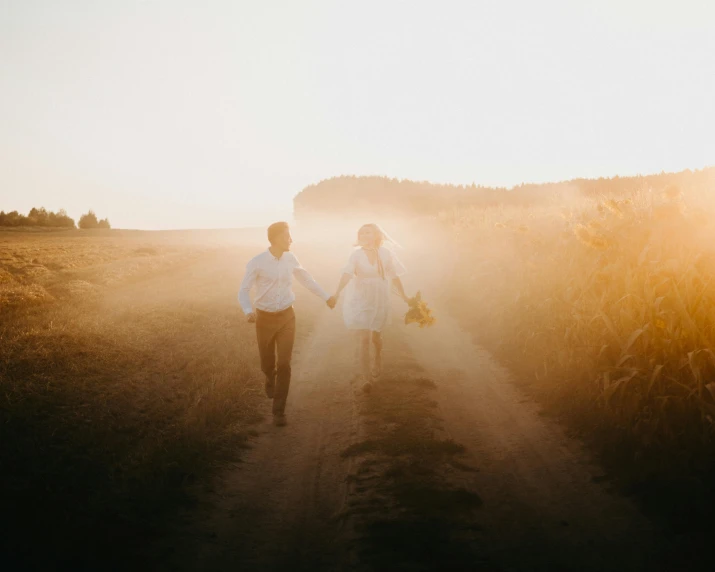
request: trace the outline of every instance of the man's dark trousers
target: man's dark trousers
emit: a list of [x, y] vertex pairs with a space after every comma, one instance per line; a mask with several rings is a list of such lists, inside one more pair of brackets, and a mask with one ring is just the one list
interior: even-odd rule
[[291, 374], [291, 359], [295, 336], [295, 314], [292, 306], [284, 310], [277, 312], [267, 312], [256, 309], [256, 330], [262, 370], [269, 380], [275, 380], [275, 388], [273, 400], [273, 415], [284, 415], [287, 396], [289, 391]]

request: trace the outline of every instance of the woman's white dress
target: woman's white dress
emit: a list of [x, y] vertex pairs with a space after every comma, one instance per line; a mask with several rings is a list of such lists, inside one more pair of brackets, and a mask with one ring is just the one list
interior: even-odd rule
[[343, 316], [347, 328], [353, 330], [362, 330], [381, 331], [390, 321], [390, 298], [391, 282], [393, 278], [404, 275], [406, 270], [395, 254], [383, 246], [378, 251], [384, 271], [384, 279], [380, 274], [377, 260], [374, 264], [370, 263], [367, 252], [361, 248], [353, 252], [342, 272], [352, 275], [352, 279], [346, 288], [343, 309]]

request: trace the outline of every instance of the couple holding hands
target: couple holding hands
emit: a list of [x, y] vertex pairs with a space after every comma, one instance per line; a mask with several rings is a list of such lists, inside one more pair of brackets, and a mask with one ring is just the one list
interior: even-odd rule
[[[281, 426], [286, 424], [285, 406], [290, 384], [292, 351], [295, 337], [295, 314], [293, 308], [295, 296], [292, 290], [292, 281], [294, 277], [311, 292], [323, 299], [330, 308], [334, 308], [341, 293], [346, 292], [343, 310], [344, 321], [347, 328], [357, 333], [359, 340], [360, 370], [365, 392], [371, 389], [370, 378], [380, 376], [382, 363], [382, 330], [389, 322], [391, 285], [404, 301], [408, 301], [400, 278], [405, 272], [405, 268], [392, 250], [387, 248], [386, 244], [397, 245], [377, 224], [364, 224], [358, 231], [357, 247], [346, 264], [334, 295], [330, 296], [321, 288], [290, 251], [292, 241], [289, 225], [283, 221], [268, 226], [269, 249], [249, 260], [239, 293], [239, 302], [250, 323], [255, 323], [262, 372], [266, 375], [265, 388], [267, 396], [273, 400], [273, 424]], [[250, 290], [255, 287], [254, 303], [251, 303]], [[371, 361], [371, 345], [375, 351]]]

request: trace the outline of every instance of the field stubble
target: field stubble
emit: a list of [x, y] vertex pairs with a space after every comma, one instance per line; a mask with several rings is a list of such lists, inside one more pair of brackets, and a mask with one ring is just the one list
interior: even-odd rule
[[190, 500], [189, 489], [201, 475], [236, 457], [260, 416], [255, 409], [260, 398], [252, 331], [235, 309], [235, 293], [243, 255], [230, 248], [111, 236], [73, 237], [61, 233], [30, 235], [11, 233], [0, 238], [0, 436], [3, 473], [2, 501], [5, 517], [13, 522], [13, 529], [3, 536], [3, 552], [13, 555], [22, 566], [71, 565], [76, 568], [120, 568], [129, 561], [146, 562], [147, 542], [177, 505]]

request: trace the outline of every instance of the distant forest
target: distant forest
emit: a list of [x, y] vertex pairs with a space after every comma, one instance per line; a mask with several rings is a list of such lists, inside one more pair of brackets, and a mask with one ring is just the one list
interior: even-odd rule
[[[56, 212], [48, 211], [42, 207], [40, 208], [32, 208], [27, 215], [23, 215], [16, 211], [6, 212], [0, 210], [0, 227], [36, 227], [59, 228], [77, 228], [75, 221], [62, 209]], [[80, 217], [78, 225], [80, 229], [104, 228], [108, 230], [111, 226], [108, 219], [98, 219], [93, 211], [89, 209], [88, 213], [84, 214]]]
[[502, 205], [529, 207], [566, 200], [573, 197], [621, 196], [640, 190], [661, 191], [673, 185], [687, 191], [701, 191], [715, 188], [715, 166], [700, 170], [642, 176], [589, 179], [577, 179], [556, 183], [534, 184], [524, 184], [510, 188], [496, 188], [477, 185], [446, 185], [375, 176], [340, 176], [321, 181], [302, 190], [294, 199], [294, 214], [296, 218], [309, 218], [314, 215], [330, 214], [417, 215], [434, 215], [442, 211], [463, 207], [488, 207]]

